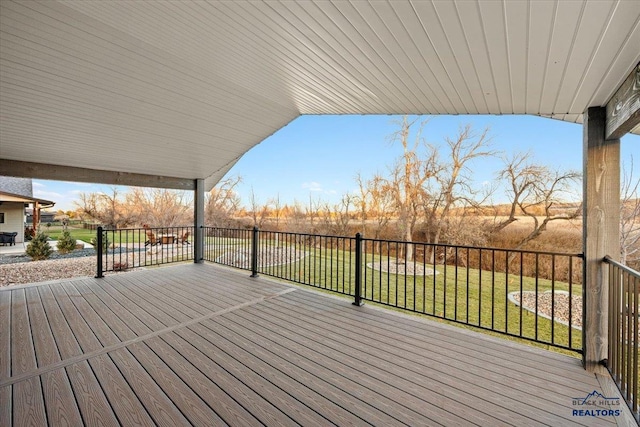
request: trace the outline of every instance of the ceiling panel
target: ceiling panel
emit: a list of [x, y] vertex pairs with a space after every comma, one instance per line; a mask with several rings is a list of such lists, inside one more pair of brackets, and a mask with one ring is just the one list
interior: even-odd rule
[[190, 179], [203, 178], [212, 186], [246, 151], [301, 114], [533, 114], [579, 123], [586, 107], [604, 105], [640, 59], [640, 2], [636, 1], [406, 1], [207, 2], [71, 1], [1, 0], [0, 9], [0, 161], [17, 160]]

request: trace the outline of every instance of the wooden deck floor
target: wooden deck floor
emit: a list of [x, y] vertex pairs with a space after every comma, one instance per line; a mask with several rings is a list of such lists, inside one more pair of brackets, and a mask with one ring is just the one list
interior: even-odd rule
[[597, 378], [581, 369], [579, 360], [454, 327], [401, 315], [368, 306], [354, 307], [350, 302], [262, 278], [252, 279], [246, 274], [211, 265], [182, 265], [152, 270], [26, 286], [0, 292], [0, 426], [13, 425], [293, 425], [493, 425], [608, 425], [612, 420], [572, 416], [572, 398], [583, 397], [594, 390], [604, 393]]

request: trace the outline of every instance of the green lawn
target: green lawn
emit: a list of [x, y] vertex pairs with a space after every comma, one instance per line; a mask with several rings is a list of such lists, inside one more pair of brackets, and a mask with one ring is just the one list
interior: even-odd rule
[[[96, 231], [80, 228], [74, 228], [69, 225], [68, 230], [73, 238], [83, 241], [90, 244], [91, 239], [96, 236]], [[62, 234], [63, 231], [62, 226], [57, 225], [53, 225], [49, 227], [45, 225], [41, 225], [39, 229], [41, 231], [48, 235], [52, 240], [58, 240]]]
[[[127, 243], [134, 243], [145, 242], [147, 238], [144, 230], [140, 229], [134, 230], [125, 230], [107, 231], [106, 235], [110, 243], [116, 242], [116, 244]], [[73, 238], [89, 243], [97, 236], [97, 231], [81, 228], [76, 228], [72, 226], [68, 226], [68, 230]], [[42, 225], [40, 230], [47, 234], [52, 240], [58, 240], [62, 234], [63, 231], [62, 226], [54, 225], [47, 227], [46, 225]]]

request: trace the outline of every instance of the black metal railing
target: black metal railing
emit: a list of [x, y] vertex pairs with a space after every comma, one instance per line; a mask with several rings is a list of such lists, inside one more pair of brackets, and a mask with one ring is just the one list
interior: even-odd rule
[[360, 236], [348, 237], [241, 229], [205, 228], [205, 260], [252, 271], [252, 275], [262, 274], [354, 297], [354, 304], [360, 305], [363, 300], [435, 317], [572, 351], [582, 352], [582, 255], [431, 244], [369, 239]]
[[173, 227], [114, 229], [106, 229], [98, 227], [95, 243], [95, 248], [97, 256], [97, 272], [96, 277], [102, 277], [105, 272], [124, 271], [136, 268], [160, 265], [169, 263], [186, 261], [194, 259], [194, 252], [192, 242], [194, 231], [194, 226], [178, 226]]
[[385, 240], [363, 239], [363, 299], [487, 330], [578, 352], [582, 352], [582, 255], [571, 254], [419, 243]]
[[204, 227], [204, 245], [203, 260], [246, 270], [252, 270], [252, 260], [253, 254], [252, 247], [253, 230], [247, 229]]
[[636, 421], [640, 423], [640, 415], [638, 409], [639, 399], [638, 392], [640, 387], [638, 374], [639, 362], [638, 352], [639, 330], [639, 309], [640, 273], [639, 273], [605, 256], [604, 261], [608, 268], [609, 297], [608, 316], [608, 353], [607, 366], [623, 397], [634, 414]]

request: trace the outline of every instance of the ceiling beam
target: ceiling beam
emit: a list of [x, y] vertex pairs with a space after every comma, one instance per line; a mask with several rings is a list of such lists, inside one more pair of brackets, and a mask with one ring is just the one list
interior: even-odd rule
[[116, 185], [147, 187], [183, 190], [195, 190], [194, 179], [150, 175], [75, 167], [4, 159], [0, 159], [0, 176], [7, 176], [76, 182], [83, 182]]
[[640, 62], [629, 75], [606, 105], [606, 122], [605, 139], [615, 139], [620, 138], [640, 124]]

